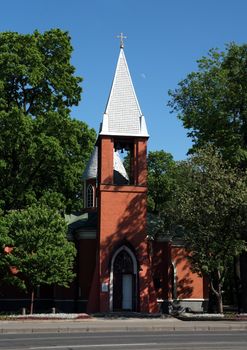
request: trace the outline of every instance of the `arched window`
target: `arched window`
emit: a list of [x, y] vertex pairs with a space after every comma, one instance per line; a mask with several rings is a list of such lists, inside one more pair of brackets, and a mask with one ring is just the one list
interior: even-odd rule
[[123, 249], [119, 252], [114, 261], [113, 268], [113, 273], [127, 273], [132, 274], [133, 272], [133, 262], [132, 258], [127, 251]]
[[91, 208], [94, 207], [94, 189], [92, 185], [90, 183], [87, 188], [87, 208]]

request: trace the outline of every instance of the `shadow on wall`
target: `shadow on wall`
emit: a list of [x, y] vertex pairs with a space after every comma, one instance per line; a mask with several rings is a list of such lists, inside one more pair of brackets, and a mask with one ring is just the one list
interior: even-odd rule
[[191, 265], [187, 258], [188, 254], [184, 247], [172, 247], [172, 257], [171, 257], [173, 264], [173, 272], [174, 270], [173, 279], [173, 288], [177, 290], [172, 292], [174, 296], [179, 299], [184, 299], [193, 297], [194, 289], [195, 279], [198, 278], [197, 274], [192, 273], [191, 269]]
[[152, 278], [150, 270], [150, 265], [149, 244], [146, 239], [146, 192], [138, 192], [133, 195], [120, 218], [119, 217], [116, 223], [116, 230], [101, 243], [101, 261], [102, 271], [106, 271], [106, 275], [110, 276], [111, 262], [113, 256], [117, 249], [124, 245], [130, 249], [136, 258], [137, 263], [137, 299], [136, 310], [140, 310], [140, 299], [141, 301], [142, 309], [150, 310], [154, 310], [156, 306], [156, 296], [154, 291]]
[[[151, 243], [146, 240], [146, 208], [145, 210], [146, 193], [137, 193], [135, 197], [130, 200], [123, 215], [118, 220], [116, 231], [105, 239], [102, 243], [101, 257], [102, 265], [108, 275], [110, 274], [112, 256], [117, 249], [123, 245], [126, 245], [136, 257], [139, 273], [143, 282], [138, 284], [141, 298], [146, 299], [146, 303], [150, 303], [148, 296], [150, 290], [153, 291], [153, 295], [151, 296], [152, 304], [157, 298], [156, 293], [154, 293], [154, 288], [148, 289], [150, 282], [153, 284], [153, 277], [151, 274], [149, 269], [144, 268], [151, 265], [152, 261], [151, 252], [152, 252]], [[176, 299], [182, 299], [193, 298], [195, 278], [197, 278], [197, 275], [192, 273], [190, 264], [186, 257], [187, 253], [183, 247], [173, 247], [171, 261], [175, 263], [175, 271], [173, 272], [170, 264], [168, 276], [168, 283], [162, 285], [162, 288], [167, 289], [171, 298]]]

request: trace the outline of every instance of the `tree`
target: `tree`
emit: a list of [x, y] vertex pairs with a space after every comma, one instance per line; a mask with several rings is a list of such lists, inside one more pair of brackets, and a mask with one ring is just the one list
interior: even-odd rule
[[175, 184], [174, 177], [175, 162], [171, 154], [162, 150], [160, 151], [149, 152], [147, 160], [148, 166], [148, 198], [149, 210], [155, 214], [158, 214], [167, 201], [169, 201], [173, 188]]
[[193, 146], [192, 150], [203, 147], [208, 144], [213, 144], [216, 148], [220, 150], [224, 157], [232, 162], [232, 163], [246, 168], [247, 164], [247, 83], [246, 78], [247, 44], [239, 46], [234, 43], [227, 45], [224, 52], [214, 49], [210, 50], [208, 56], [198, 60], [198, 71], [190, 73], [187, 77], [178, 84], [178, 88], [173, 91], [168, 91], [171, 98], [168, 104], [182, 121], [185, 128], [189, 130], [188, 135], [193, 139]]
[[209, 148], [200, 151], [183, 164], [183, 168], [187, 167], [187, 173], [188, 183], [177, 187], [173, 199], [174, 204], [170, 213], [174, 223], [184, 229], [184, 233], [185, 245], [189, 253], [188, 257], [191, 262], [193, 269], [199, 274], [208, 276], [212, 293], [214, 294], [217, 300], [217, 311], [223, 313], [222, 294], [222, 287], [230, 265], [233, 261], [233, 258], [242, 252], [247, 249], [246, 242], [241, 239], [241, 233], [246, 230], [247, 210], [247, 199], [246, 174], [241, 173], [238, 169], [232, 167], [222, 159], [220, 154]]
[[17, 284], [30, 293], [31, 293], [31, 302], [30, 313], [33, 313], [34, 289], [42, 285], [50, 285], [54, 284], [67, 287], [69, 282], [71, 282], [74, 276], [73, 269], [73, 264], [76, 251], [73, 243], [68, 241], [67, 236], [67, 226], [65, 221], [58, 212], [47, 205], [43, 203], [38, 203], [20, 211], [13, 211], [0, 218], [0, 240], [2, 251], [7, 247], [10, 248], [5, 253], [4, 260], [0, 258], [0, 263], [7, 267], [7, 275], [5, 271], [5, 278], [9, 278], [13, 284]]
[[187, 188], [189, 179], [188, 172], [188, 168], [185, 161], [174, 161], [171, 154], [162, 150], [160, 151], [149, 152], [148, 157], [148, 218], [147, 216], [148, 232], [149, 238], [154, 239], [162, 237], [172, 240], [176, 236], [181, 234], [181, 230], [176, 224], [176, 209], [177, 204], [176, 201], [176, 195], [179, 194], [180, 187], [184, 186]]
[[[235, 166], [246, 169], [247, 167], [247, 82], [246, 78], [247, 44], [239, 45], [232, 43], [227, 45], [224, 52], [214, 49], [210, 50], [208, 56], [203, 58], [198, 61], [198, 71], [190, 73], [186, 78], [179, 83], [177, 89], [169, 92], [171, 98], [168, 104], [182, 121], [185, 128], [189, 130], [188, 135], [193, 139], [193, 146], [190, 152], [194, 152], [198, 148], [202, 147], [208, 144], [213, 144], [222, 154], [224, 158], [228, 160]], [[247, 264], [247, 253], [243, 253], [241, 256], [236, 258], [235, 265], [236, 286], [238, 293], [238, 303], [239, 311], [247, 312], [247, 276], [246, 272]], [[243, 238], [247, 241], [246, 232]]]
[[9, 210], [25, 208], [42, 197], [44, 191], [61, 193], [68, 212], [81, 206], [81, 184], [80, 177], [95, 142], [96, 133], [81, 121], [71, 119], [69, 115], [71, 106], [79, 104], [81, 90], [80, 83], [82, 79], [74, 75], [75, 69], [70, 63], [72, 49], [69, 34], [58, 29], [54, 29], [41, 34], [37, 30], [33, 34], [23, 35], [11, 32], [0, 33], [0, 128], [1, 132], [0, 145], [0, 207], [6, 214]]
[[68, 111], [71, 106], [77, 105], [80, 100], [80, 95], [82, 90], [79, 83], [83, 80], [79, 77], [74, 76], [75, 69], [70, 63], [72, 49], [69, 34], [58, 29], [52, 29], [41, 34], [37, 30], [32, 34], [21, 35], [15, 32], [5, 32], [0, 34], [0, 80], [1, 110], [10, 111], [15, 106], [24, 113], [36, 117], [51, 111], [56, 111], [61, 112]]

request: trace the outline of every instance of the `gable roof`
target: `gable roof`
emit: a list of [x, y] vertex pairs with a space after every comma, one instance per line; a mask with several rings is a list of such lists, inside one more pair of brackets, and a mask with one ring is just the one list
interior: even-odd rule
[[97, 214], [98, 216], [97, 212], [87, 213], [75, 212], [69, 215], [65, 215], [65, 219], [67, 223], [69, 231], [69, 233], [71, 233], [76, 230], [79, 229], [90, 229], [92, 230], [97, 228]]
[[100, 135], [114, 135], [133, 136], [148, 137], [148, 134], [144, 116], [143, 116], [137, 99], [132, 81], [125, 56], [123, 48], [120, 48], [120, 52], [112, 85], [103, 118], [103, 122], [101, 126]]

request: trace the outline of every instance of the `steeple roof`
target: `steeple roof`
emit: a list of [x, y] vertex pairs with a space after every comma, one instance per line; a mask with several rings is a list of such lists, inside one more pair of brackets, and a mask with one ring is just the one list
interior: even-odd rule
[[110, 135], [133, 136], [148, 137], [148, 134], [144, 117], [141, 111], [135, 92], [128, 67], [123, 48], [121, 47], [116, 69], [111, 89], [103, 118], [103, 122], [101, 126], [100, 135]]
[[86, 180], [87, 179], [92, 179], [97, 177], [98, 163], [98, 147], [95, 146], [89, 160], [85, 169], [82, 176], [82, 179]]

